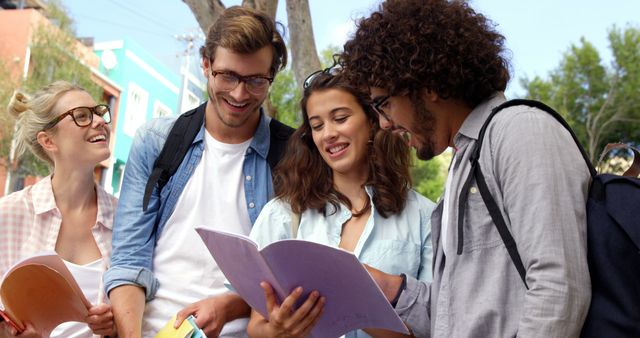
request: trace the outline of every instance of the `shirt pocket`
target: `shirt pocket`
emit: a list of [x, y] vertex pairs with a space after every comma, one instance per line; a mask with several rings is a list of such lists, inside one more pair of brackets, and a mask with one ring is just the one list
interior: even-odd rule
[[[465, 215], [463, 229], [463, 251], [466, 252], [493, 248], [501, 245], [502, 241], [496, 228], [493, 222], [489, 212], [475, 183], [470, 189], [468, 196], [468, 201], [465, 210]], [[459, 224], [453, 224], [457, 228]]]
[[403, 240], [374, 240], [366, 249], [362, 251], [360, 258], [361, 262], [369, 265], [386, 273], [397, 275], [403, 273], [413, 277], [417, 276], [420, 265], [421, 255], [421, 246], [415, 243]]

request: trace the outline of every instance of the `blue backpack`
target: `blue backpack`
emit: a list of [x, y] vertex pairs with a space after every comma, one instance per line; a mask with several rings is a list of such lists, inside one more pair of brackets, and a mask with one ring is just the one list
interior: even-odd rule
[[640, 151], [622, 144], [607, 148], [627, 148], [633, 152], [634, 158], [631, 167], [621, 176], [609, 174], [598, 174], [592, 182], [587, 206], [588, 228], [588, 261], [592, 285], [592, 298], [590, 308], [581, 334], [582, 338], [609, 337], [640, 337], [640, 213], [640, 181], [637, 177], [640, 172]]
[[[592, 285], [592, 301], [580, 336], [584, 338], [621, 337], [640, 337], [640, 212], [640, 181], [637, 177], [640, 172], [640, 151], [620, 143], [607, 148], [626, 148], [632, 150], [634, 157], [633, 163], [623, 176], [608, 174], [598, 174], [577, 138], [565, 120], [551, 108], [537, 101], [527, 100], [512, 100], [504, 103], [494, 109], [481, 129], [471, 157], [471, 172], [460, 194], [459, 227], [464, 223], [464, 208], [472, 181], [476, 181], [478, 189], [514, 265], [527, 289], [526, 271], [519, 254], [516, 243], [507, 226], [497, 204], [489, 190], [478, 162], [485, 130], [494, 116], [505, 108], [518, 105], [526, 105], [540, 109], [551, 115], [570, 132], [583, 157], [592, 177], [586, 208], [587, 214], [587, 256]], [[459, 244], [458, 255], [462, 251]]]

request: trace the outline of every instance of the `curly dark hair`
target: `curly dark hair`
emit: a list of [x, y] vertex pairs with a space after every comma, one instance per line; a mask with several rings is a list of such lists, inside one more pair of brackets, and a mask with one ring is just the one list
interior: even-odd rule
[[342, 90], [354, 96], [365, 112], [374, 139], [369, 147], [368, 166], [368, 178], [365, 184], [373, 188], [372, 200], [378, 212], [384, 217], [401, 212], [404, 208], [411, 183], [409, 168], [410, 159], [408, 146], [400, 137], [379, 127], [377, 114], [371, 108], [368, 95], [350, 84], [342, 74], [333, 75], [326, 71], [315, 75], [305, 89], [300, 103], [303, 114], [303, 123], [290, 138], [286, 153], [274, 171], [274, 188], [276, 196], [289, 203], [295, 213], [301, 213], [308, 209], [315, 209], [327, 215], [326, 204], [331, 203], [336, 211], [340, 202], [352, 208], [348, 198], [334, 188], [332, 170], [322, 157], [313, 141], [311, 134], [312, 130], [308, 119], [307, 102], [312, 93], [332, 89]]
[[510, 78], [508, 61], [504, 55], [504, 37], [496, 31], [493, 23], [483, 15], [475, 12], [464, 0], [386, 0], [369, 18], [361, 19], [357, 24], [357, 30], [353, 38], [344, 45], [344, 51], [340, 56], [340, 61], [352, 82], [365, 87], [381, 87], [393, 95], [426, 89], [434, 92], [443, 98], [457, 99], [473, 107], [488, 98], [496, 91], [504, 91]]

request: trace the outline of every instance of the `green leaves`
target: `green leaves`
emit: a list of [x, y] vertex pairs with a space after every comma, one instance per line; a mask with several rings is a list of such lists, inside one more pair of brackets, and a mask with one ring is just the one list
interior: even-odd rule
[[413, 182], [414, 189], [421, 194], [435, 202], [443, 193], [447, 173], [447, 169], [452, 157], [452, 153], [448, 151], [428, 161], [422, 161], [417, 159], [413, 151], [414, 165], [411, 169], [411, 173]]
[[0, 155], [0, 163], [8, 168], [12, 176], [12, 182], [16, 182], [16, 177], [35, 176], [45, 176], [49, 174], [48, 165], [29, 152], [25, 154], [15, 162], [15, 166], [8, 166], [9, 154], [15, 121], [8, 113], [6, 108], [13, 92], [18, 86], [24, 91], [31, 94], [48, 84], [57, 80], [66, 80], [77, 84], [85, 89], [99, 102], [102, 98], [102, 89], [91, 80], [91, 70], [80, 62], [75, 53], [78, 42], [73, 35], [73, 21], [59, 1], [50, 1], [47, 6], [46, 15], [53, 25], [43, 24], [37, 27], [33, 35], [29, 46], [31, 54], [28, 77], [19, 84], [11, 79], [16, 78], [10, 74], [21, 74], [23, 69], [17, 69], [19, 64], [0, 64], [0, 78], [4, 79], [0, 85]]
[[275, 79], [271, 88], [269, 96], [272, 104], [276, 112], [276, 118], [280, 121], [294, 128], [299, 126], [301, 121], [299, 104], [301, 99], [301, 90], [297, 87], [292, 69], [288, 67], [286, 70], [279, 72]]
[[581, 38], [580, 42], [569, 47], [556, 69], [550, 72], [547, 79], [536, 77], [531, 80], [526, 79], [520, 80], [527, 91], [527, 97], [543, 101], [556, 109], [566, 118], [593, 161], [607, 143], [620, 141], [636, 143], [640, 141], [640, 97], [638, 93], [640, 89], [640, 29], [629, 26], [622, 31], [614, 26], [609, 33], [610, 46], [613, 56], [611, 65], [605, 65], [596, 49], [586, 38]]

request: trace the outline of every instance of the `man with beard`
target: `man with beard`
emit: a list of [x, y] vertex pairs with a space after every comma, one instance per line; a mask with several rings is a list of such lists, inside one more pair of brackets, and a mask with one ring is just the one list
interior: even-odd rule
[[505, 102], [504, 91], [510, 76], [504, 53], [504, 38], [483, 15], [477, 13], [464, 1], [430, 0], [387, 0], [369, 17], [360, 21], [353, 39], [347, 42], [341, 58], [343, 66], [355, 84], [369, 88], [374, 107], [379, 113], [381, 126], [406, 135], [410, 145], [416, 148], [419, 159], [428, 160], [451, 147], [454, 153], [443, 197], [432, 215], [432, 234], [434, 253], [433, 283], [420, 283], [411, 277], [389, 275], [370, 268], [372, 275], [387, 294], [399, 294], [396, 310], [418, 336], [451, 337], [575, 337], [579, 335], [590, 302], [590, 284], [586, 255], [586, 222], [585, 207], [590, 175], [579, 150], [568, 131], [549, 114], [536, 108], [520, 105], [506, 108], [494, 117], [486, 130], [478, 160], [490, 192], [494, 199], [519, 252], [526, 277], [521, 278], [481, 196], [475, 178], [466, 189], [464, 184], [470, 176], [472, 149], [478, 139], [480, 130], [493, 108]]
[[225, 278], [194, 229], [202, 225], [213, 228], [247, 235], [261, 210], [273, 193], [271, 169], [267, 160], [270, 148], [274, 143], [270, 137], [270, 123], [275, 123], [260, 108], [276, 73], [286, 65], [287, 53], [282, 37], [273, 21], [265, 13], [242, 7], [231, 7], [225, 11], [210, 29], [201, 52], [204, 75], [207, 79], [208, 100], [195, 111], [203, 111], [204, 120], [179, 167], [163, 188], [154, 187], [147, 203], [142, 203], [146, 185], [159, 154], [176, 119], [160, 119], [151, 121], [139, 129], [133, 143], [127, 164], [120, 197], [121, 207], [117, 210], [114, 228], [112, 265], [105, 275], [105, 286], [110, 298], [120, 337], [153, 337], [177, 313], [176, 327], [190, 314], [196, 316], [195, 322], [210, 337], [245, 337], [250, 308], [238, 295], [227, 291], [224, 285]]

